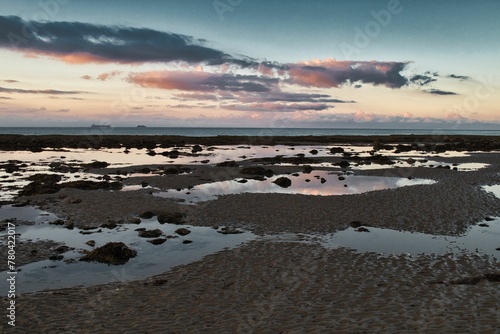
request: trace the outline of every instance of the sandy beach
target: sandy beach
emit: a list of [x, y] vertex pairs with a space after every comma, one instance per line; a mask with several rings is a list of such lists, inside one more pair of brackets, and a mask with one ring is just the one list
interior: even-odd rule
[[[448, 245], [449, 251], [438, 252], [422, 250], [422, 254], [366, 252], [345, 245], [326, 247], [323, 239], [343, 231], [352, 231], [354, 235], [377, 235], [382, 230], [419, 234], [446, 240], [468, 235], [473, 227], [494, 240], [500, 221], [500, 198], [488, 188], [500, 185], [499, 139], [495, 137], [452, 137], [440, 138], [407, 136], [376, 138], [345, 137], [333, 138], [147, 138], [147, 142], [137, 143], [138, 138], [113, 136], [102, 138], [90, 151], [81, 137], [56, 137], [2, 136], [0, 148], [3, 182], [11, 181], [13, 197], [4, 199], [1, 207], [35, 207], [57, 216], [60, 221], [50, 226], [55, 230], [91, 233], [88, 237], [96, 239], [100, 230], [131, 230], [159, 220], [166, 245], [172, 242], [165, 231], [168, 224], [185, 226], [194, 233], [181, 240], [197, 243], [195, 228], [207, 227], [215, 231], [245, 231], [253, 235], [247, 242], [208, 254], [202, 258], [169, 268], [149, 277], [140, 276], [119, 265], [109, 265], [109, 282], [50, 290], [16, 294], [16, 333], [430, 333], [496, 333], [500, 323], [500, 243], [473, 251]], [[17, 267], [50, 258], [55, 267], [74, 266], [67, 254], [72, 250], [57, 240], [24, 240], [22, 232], [17, 247]], [[28, 231], [33, 220], [15, 221], [19, 229]], [[87, 151], [96, 156], [106, 153], [107, 160], [87, 159]], [[10, 159], [13, 153], [33, 160]], [[3, 243], [0, 256], [7, 259], [7, 249]], [[6, 331], [14, 330], [3, 321], [0, 328]], [[291, 182], [277, 186], [279, 177]], [[48, 226], [49, 222], [35, 222], [35, 226]], [[395, 241], [382, 239], [378, 243], [389, 244]], [[251, 185], [259, 189], [246, 193]]]

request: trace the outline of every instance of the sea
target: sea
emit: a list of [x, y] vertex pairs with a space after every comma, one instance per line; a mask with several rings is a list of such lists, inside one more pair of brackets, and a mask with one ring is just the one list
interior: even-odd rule
[[107, 128], [103, 127], [94, 128], [90, 127], [0, 127], [0, 134], [37, 135], [136, 135], [140, 136], [155, 135], [169, 135], [199, 137], [228, 136], [376, 136], [403, 135], [434, 135], [438, 136], [449, 135], [469, 135], [492, 136], [500, 136], [500, 129], [496, 130], [440, 129], [392, 129], [320, 128], [238, 128], [222, 127], [218, 128], [214, 127], [111, 127]]

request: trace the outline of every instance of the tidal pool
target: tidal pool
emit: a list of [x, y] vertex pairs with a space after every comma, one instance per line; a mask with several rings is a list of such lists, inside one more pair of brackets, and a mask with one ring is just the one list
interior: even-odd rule
[[[414, 179], [391, 177], [361, 176], [340, 174], [336, 172], [320, 171], [315, 171], [309, 174], [303, 173], [299, 173], [288, 175], [280, 175], [271, 177], [264, 180], [240, 179], [203, 184], [188, 188], [179, 190], [175, 189], [159, 192], [152, 195], [165, 198], [173, 198], [182, 200], [187, 204], [191, 204], [215, 199], [221, 195], [248, 193], [281, 193], [325, 196], [355, 194], [386, 189], [390, 189], [405, 186], [434, 184], [437, 181], [422, 179]], [[280, 177], [288, 177], [291, 181], [291, 186], [286, 188], [281, 187], [273, 182]]]
[[[238, 234], [221, 234], [219, 230], [209, 227], [198, 227], [185, 225], [161, 224], [155, 218], [149, 219], [143, 219], [139, 225], [133, 224], [120, 225], [114, 229], [101, 228], [84, 232], [95, 232], [91, 234], [82, 234], [80, 229], [69, 230], [60, 226], [52, 225], [45, 222], [29, 226], [16, 226], [16, 233], [20, 234], [18, 241], [34, 240], [50, 240], [63, 243], [75, 250], [64, 253], [64, 259], [60, 261], [45, 260], [18, 267], [19, 271], [16, 276], [16, 291], [22, 293], [78, 286], [87, 286], [119, 281], [128, 281], [142, 279], [165, 272], [175, 266], [182, 265], [199, 260], [205, 256], [226, 249], [230, 249], [257, 237], [253, 233], [242, 231]], [[85, 243], [91, 240], [95, 241], [95, 247], [100, 247], [110, 242], [123, 242], [129, 247], [137, 251], [137, 256], [123, 265], [113, 266], [100, 263], [91, 263], [78, 261], [83, 255], [80, 251], [85, 250], [90, 251], [94, 248]], [[54, 220], [55, 216], [46, 216], [45, 212], [32, 208], [1, 207], [0, 212], [0, 217], [15, 218], [19, 220], [39, 219], [39, 217], [47, 217], [46, 221]], [[160, 229], [165, 235], [161, 237], [168, 239], [162, 244], [153, 245], [144, 238], [139, 237], [136, 228], [144, 228], [148, 230]], [[185, 236], [178, 235], [175, 231], [180, 228], [186, 228], [191, 232]], [[6, 280], [1, 280], [0, 288], [8, 292]], [[6, 232], [1, 232], [0, 239], [3, 240]], [[1, 272], [0, 276], [7, 277], [7, 272]]]

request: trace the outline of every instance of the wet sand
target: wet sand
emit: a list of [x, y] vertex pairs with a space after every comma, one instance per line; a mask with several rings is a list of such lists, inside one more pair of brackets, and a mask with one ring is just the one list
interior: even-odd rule
[[[326, 249], [318, 244], [261, 238], [234, 249], [210, 255], [201, 260], [144, 280], [130, 280], [129, 274], [114, 267], [114, 275], [123, 276], [122, 282], [82, 288], [74, 288], [20, 295], [16, 298], [17, 312], [16, 328], [20, 332], [43, 333], [155, 333], [159, 332], [182, 333], [381, 333], [393, 332], [420, 333], [472, 332], [494, 333], [500, 325], [499, 261], [495, 258], [473, 253], [415, 256], [360, 253], [345, 249]], [[304, 233], [320, 235], [346, 229], [352, 221], [359, 221], [369, 226], [441, 235], [458, 235], [487, 218], [500, 216], [500, 199], [481, 187], [500, 183], [500, 155], [494, 152], [474, 153], [464, 157], [434, 158], [451, 163], [480, 162], [490, 165], [471, 173], [442, 168], [409, 167], [353, 171], [357, 175], [423, 178], [438, 181], [431, 185], [421, 185], [343, 196], [311, 196], [291, 194], [245, 194], [221, 196], [216, 200], [190, 205], [152, 196], [149, 189], [128, 192], [63, 188], [52, 194], [42, 194], [21, 198], [17, 202], [30, 203], [74, 221], [76, 226], [91, 226], [111, 221], [120, 222], [145, 212], [183, 212], [187, 223], [200, 226], [227, 225], [245, 228], [264, 236], [280, 233]], [[136, 177], [125, 180], [125, 184], [145, 183], [158, 188], [182, 188], [199, 184], [246, 176], [236, 167], [220, 167], [196, 165], [192, 174]], [[305, 142], [323, 144], [351, 142], [356, 138], [294, 138], [260, 138], [260, 145], [278, 143], [299, 144]], [[499, 143], [497, 138], [467, 138], [468, 148], [490, 150]], [[211, 145], [248, 143], [240, 139], [203, 138], [197, 143]], [[270, 166], [276, 174], [302, 172], [303, 166]], [[79, 139], [65, 137], [63, 141], [43, 142], [71, 148]], [[33, 137], [11, 137], [19, 140], [10, 147], [28, 149], [27, 144]], [[396, 144], [394, 139], [360, 138], [371, 145], [376, 139]], [[457, 141], [442, 137], [438, 142], [457, 146]], [[403, 136], [400, 142], [416, 142], [414, 137]], [[106, 174], [111, 170], [101, 169], [94, 172]], [[109, 138], [112, 147], [119, 138]], [[180, 138], [185, 144], [193, 139]], [[7, 329], [6, 322], [0, 328]]]

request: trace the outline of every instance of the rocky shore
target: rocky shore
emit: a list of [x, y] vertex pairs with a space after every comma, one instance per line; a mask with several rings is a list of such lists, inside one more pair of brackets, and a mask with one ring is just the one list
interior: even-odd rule
[[[130, 279], [130, 273], [120, 271], [120, 249], [127, 249], [125, 244], [114, 244], [112, 266], [116, 283], [23, 294], [16, 296], [17, 314], [16, 331], [35, 333], [254, 333], [433, 333], [462, 332], [494, 333], [500, 325], [500, 257], [471, 252], [421, 255], [363, 253], [344, 248], [328, 249], [313, 240], [302, 240], [299, 235], [321, 236], [350, 228], [372, 227], [445, 236], [463, 235], [473, 226], [500, 217], [500, 199], [483, 187], [500, 184], [500, 138], [451, 136], [329, 137], [209, 137], [205, 138], [109, 136], [94, 138], [71, 136], [0, 136], [0, 151], [39, 151], [58, 149], [56, 156], [76, 148], [131, 150], [143, 147], [145, 156], [159, 155], [172, 162], [161, 164], [137, 164], [125, 167], [102, 161], [47, 162], [48, 172], [29, 173], [29, 162], [1, 158], [0, 169], [6, 176], [3, 180], [27, 178], [13, 202], [17, 205], [33, 205], [57, 215], [59, 228], [104, 229], [136, 224], [140, 217], [158, 217], [158, 222], [202, 226], [225, 226], [226, 231], [248, 230], [261, 237], [237, 248], [222, 251], [147, 279]], [[349, 175], [407, 180], [424, 179], [434, 183], [334, 196], [309, 195], [290, 193], [238, 193], [189, 205], [180, 200], [153, 195], [168, 189], [191, 191], [201, 185], [235, 180], [241, 184], [275, 177], [275, 187], [286, 189], [295, 186], [297, 175], [307, 175], [319, 187], [333, 187], [332, 181], [320, 177], [320, 172], [333, 172], [340, 183], [352, 188]], [[214, 145], [307, 145], [315, 147], [304, 153], [260, 157], [251, 155], [215, 163], [203, 154]], [[60, 256], [69, 250], [59, 243], [22, 241], [17, 249], [22, 264]], [[367, 151], [361, 154], [343, 149], [349, 144], [364, 145]], [[60, 182], [65, 176], [79, 173], [90, 178]], [[472, 171], [460, 170], [460, 164], [478, 164], [482, 167]], [[199, 162], [174, 163], [184, 155]], [[84, 255], [90, 260], [103, 257], [95, 252]], [[295, 235], [296, 239], [284, 240], [272, 236]], [[178, 229], [178, 235], [188, 234], [189, 230]], [[422, 163], [424, 159], [433, 161], [431, 166]], [[0, 328], [10, 330], [4, 320]], [[7, 257], [4, 246], [0, 256]], [[143, 229], [142, 234], [156, 231]], [[126, 192], [128, 186], [138, 187]]]

